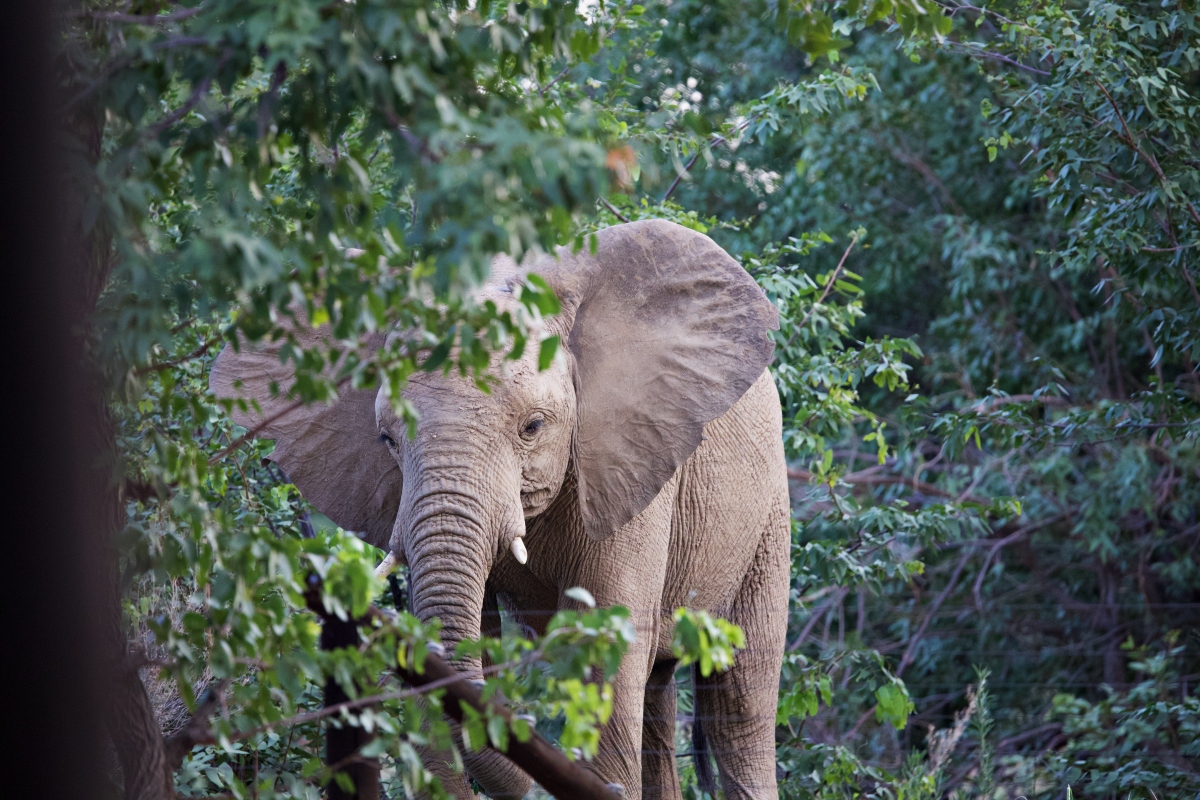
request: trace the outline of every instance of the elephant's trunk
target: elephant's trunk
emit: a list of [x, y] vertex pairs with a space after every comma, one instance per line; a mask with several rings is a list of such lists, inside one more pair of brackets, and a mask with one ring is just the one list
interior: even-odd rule
[[[425, 622], [438, 617], [442, 623], [442, 639], [449, 655], [459, 640], [479, 638], [486, 579], [495, 557], [497, 537], [493, 515], [481, 500], [477, 486], [460, 479], [462, 468], [432, 469], [426, 464], [419, 480], [405, 486], [405, 495], [396, 524], [402, 525], [405, 554], [409, 567], [411, 599], [414, 614]], [[470, 775], [481, 784], [489, 796], [499, 798], [521, 798], [530, 791], [531, 779], [510, 761], [490, 748], [467, 753], [464, 747], [463, 760]], [[481, 665], [477, 658], [467, 658], [454, 665], [473, 679], [482, 678]]]

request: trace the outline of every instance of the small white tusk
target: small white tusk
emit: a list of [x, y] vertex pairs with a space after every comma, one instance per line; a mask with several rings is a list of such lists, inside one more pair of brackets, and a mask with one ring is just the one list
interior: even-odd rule
[[511, 542], [511, 552], [518, 563], [524, 565], [528, 559], [528, 554], [522, 538], [518, 537]]
[[375, 573], [376, 577], [380, 579], [385, 579], [397, 567], [398, 561], [397, 557], [393, 552], [389, 552], [383, 561], [377, 567]]

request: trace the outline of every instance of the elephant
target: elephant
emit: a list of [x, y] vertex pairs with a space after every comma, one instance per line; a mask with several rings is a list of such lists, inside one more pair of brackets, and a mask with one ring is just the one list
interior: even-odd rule
[[[479, 296], [505, 308], [517, 302], [513, 288], [527, 271], [541, 275], [559, 297], [562, 311], [541, 320], [542, 335], [560, 335], [560, 355], [547, 370], [539, 370], [537, 347], [516, 360], [494, 362], [497, 382], [489, 394], [455, 372], [416, 372], [402, 392], [420, 417], [411, 437], [384, 392], [344, 390], [334, 404], [299, 407], [286, 396], [291, 369], [280, 362], [278, 345], [226, 347], [214, 363], [210, 383], [217, 396], [256, 399], [258, 408], [233, 412], [236, 422], [277, 441], [272, 456], [309, 501], [341, 527], [354, 531], [409, 567], [410, 607], [420, 619], [441, 618], [444, 643], [499, 633], [499, 608], [540, 634], [556, 609], [583, 607], [564, 592], [581, 585], [601, 604], [630, 608], [637, 635], [613, 680], [613, 711], [590, 769], [632, 798], [681, 798], [675, 762], [675, 656], [672, 649], [673, 613], [680, 606], [708, 610], [742, 626], [747, 642], [727, 671], [696, 680], [696, 718], [709, 743], [726, 798], [777, 798], [774, 723], [789, 600], [790, 508], [779, 398], [769, 371], [779, 313], [748, 273], [709, 237], [665, 220], [642, 220], [598, 230], [594, 249], [561, 249], [521, 263], [499, 256]], [[492, 797], [522, 797], [531, 779], [497, 752], [463, 753], [466, 770]], [[452, 796], [473, 797], [469, 783], [441, 765], [436, 771]], [[467, 660], [455, 666], [477, 678], [483, 665]], [[317, 343], [323, 332], [308, 330], [298, 335]]]

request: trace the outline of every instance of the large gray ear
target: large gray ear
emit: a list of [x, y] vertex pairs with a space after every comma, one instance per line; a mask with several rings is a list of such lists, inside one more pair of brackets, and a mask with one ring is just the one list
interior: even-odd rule
[[[228, 344], [215, 361], [210, 376], [210, 388], [219, 399], [256, 400], [262, 411], [233, 409], [233, 421], [252, 430], [260, 427], [257, 435], [277, 441], [270, 459], [278, 463], [307, 500], [342, 528], [358, 533], [370, 544], [387, 550], [401, 494], [401, 471], [386, 447], [380, 442], [375, 412], [375, 390], [339, 390], [339, 399], [334, 405], [314, 404], [300, 407], [286, 395], [294, 382], [293, 363], [280, 364], [281, 342], [261, 345], [242, 344], [238, 351]], [[321, 342], [321, 331], [302, 330], [292, 332], [305, 349]], [[379, 334], [364, 343], [364, 349], [375, 350], [384, 344], [384, 334]], [[272, 381], [280, 388], [277, 396], [271, 396]]]
[[566, 344], [573, 358], [578, 408], [574, 453], [581, 510], [586, 532], [594, 539], [606, 538], [643, 510], [702, 441], [702, 426], [725, 413], [742, 396], [772, 360], [774, 345], [768, 331], [778, 328], [778, 312], [749, 274], [708, 237], [670, 222], [650, 219], [600, 230], [595, 254], [559, 252], [559, 262], [534, 265], [559, 293], [570, 328]]

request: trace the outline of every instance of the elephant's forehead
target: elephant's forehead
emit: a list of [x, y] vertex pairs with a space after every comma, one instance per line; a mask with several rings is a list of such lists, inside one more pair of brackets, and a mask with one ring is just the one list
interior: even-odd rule
[[[570, 401], [570, 384], [563, 358], [556, 359], [547, 370], [539, 371], [537, 362], [539, 345], [531, 342], [520, 360], [495, 362], [489, 372], [493, 379], [490, 393], [481, 392], [472, 377], [461, 377], [455, 369], [449, 375], [420, 373], [411, 376], [402, 396], [417, 410], [420, 420], [444, 420], [468, 417], [480, 422], [491, 420], [501, 424], [509, 417], [522, 414], [531, 407], [553, 408]], [[396, 421], [397, 416], [388, 397], [382, 391], [377, 395], [375, 410], [378, 423], [387, 425]]]

